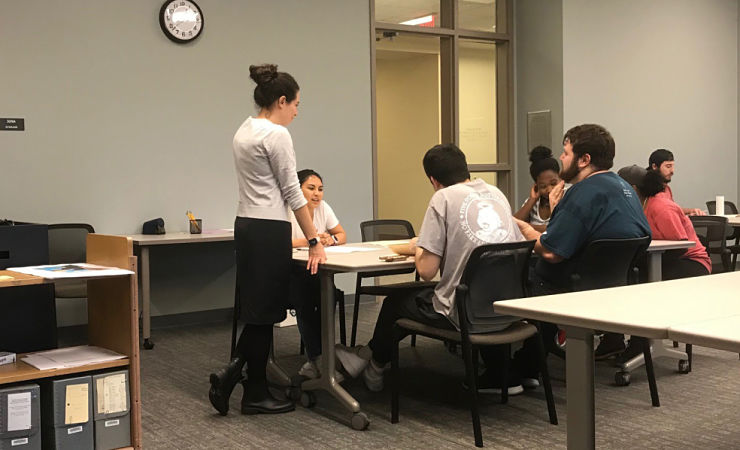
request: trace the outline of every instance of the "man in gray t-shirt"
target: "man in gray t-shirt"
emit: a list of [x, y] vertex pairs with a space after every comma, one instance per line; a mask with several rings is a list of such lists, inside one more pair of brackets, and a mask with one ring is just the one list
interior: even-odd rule
[[[440, 281], [434, 288], [415, 286], [398, 291], [385, 299], [375, 327], [373, 337], [366, 347], [337, 347], [337, 356], [347, 372], [354, 377], [362, 373], [364, 381], [371, 391], [380, 391], [383, 387], [383, 369], [390, 360], [393, 343], [393, 327], [397, 319], [407, 318], [439, 328], [457, 329], [458, 323], [454, 301], [455, 291], [473, 249], [485, 244], [525, 240], [513, 218], [510, 205], [499, 189], [480, 180], [470, 181], [465, 154], [453, 144], [435, 146], [426, 153], [423, 162], [425, 171], [435, 191], [427, 209], [418, 239], [412, 242], [412, 249], [415, 253], [417, 271], [422, 279], [430, 281], [440, 272]], [[499, 366], [495, 361], [507, 355], [504, 348], [487, 352], [488, 367]], [[508, 391], [513, 394], [522, 391], [519, 387]], [[500, 386], [504, 384], [501, 380], [492, 380]]]

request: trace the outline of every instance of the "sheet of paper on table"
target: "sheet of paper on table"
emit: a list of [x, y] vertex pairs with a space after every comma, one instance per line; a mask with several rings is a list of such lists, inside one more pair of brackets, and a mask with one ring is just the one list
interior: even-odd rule
[[[357, 252], [365, 252], [376, 251], [381, 248], [376, 246], [371, 247], [349, 246], [343, 245], [338, 246], [324, 247], [325, 252], [328, 254], [334, 253], [335, 254], [345, 254]], [[294, 250], [299, 251], [308, 251], [308, 247], [299, 247]]]
[[72, 264], [59, 264], [8, 268], [7, 270], [15, 272], [38, 276], [44, 278], [51, 279], [74, 278], [96, 277], [105, 276], [116, 276], [132, 274], [134, 272], [127, 270], [113, 267], [109, 267], [86, 263], [76, 263]]

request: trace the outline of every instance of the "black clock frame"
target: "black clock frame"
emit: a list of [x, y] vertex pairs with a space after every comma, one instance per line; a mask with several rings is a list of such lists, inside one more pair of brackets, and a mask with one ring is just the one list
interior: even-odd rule
[[165, 0], [165, 1], [160, 9], [159, 16], [159, 20], [160, 26], [163, 32], [167, 38], [174, 42], [178, 44], [184, 44], [195, 41], [203, 32], [205, 19], [201, 9], [199, 5], [193, 0], [187, 0], [193, 4], [198, 11], [201, 18], [200, 29], [198, 33], [194, 38], [190, 39], [181, 39], [172, 34], [167, 27], [164, 19], [166, 10], [168, 6], [174, 0]]

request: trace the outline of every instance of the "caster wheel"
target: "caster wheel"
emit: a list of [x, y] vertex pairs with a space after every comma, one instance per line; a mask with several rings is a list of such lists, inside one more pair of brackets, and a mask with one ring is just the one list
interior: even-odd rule
[[291, 400], [291, 401], [296, 402], [300, 401], [302, 397], [302, 392], [300, 388], [300, 387], [291, 386], [286, 388], [285, 393], [286, 397]]
[[678, 363], [678, 372], [682, 374], [686, 374], [690, 372], [691, 368], [688, 360], [679, 360]]
[[149, 339], [145, 339], [143, 344], [143, 348], [147, 350], [150, 350], [154, 348], [154, 343]]
[[361, 431], [366, 429], [369, 425], [369, 420], [366, 414], [362, 412], [358, 412], [353, 414], [351, 421], [351, 425], [353, 429]]
[[303, 391], [300, 397], [300, 402], [303, 407], [308, 408], [312, 408], [316, 405], [317, 401], [315, 393], [310, 391]]
[[628, 386], [630, 383], [630, 373], [628, 372], [616, 372], [615, 375], [615, 382], [617, 386]]

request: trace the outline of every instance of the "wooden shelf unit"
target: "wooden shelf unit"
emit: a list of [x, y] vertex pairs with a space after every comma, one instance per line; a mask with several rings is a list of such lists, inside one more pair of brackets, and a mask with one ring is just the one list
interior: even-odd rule
[[58, 369], [40, 370], [20, 360], [28, 354], [18, 354], [15, 364], [0, 365], [0, 385], [27, 381], [31, 381], [51, 377], [76, 374], [104, 369], [122, 367], [127, 368], [130, 363], [128, 358], [96, 364], [92, 364], [70, 368]]
[[[138, 309], [137, 272], [136, 258], [133, 254], [133, 242], [129, 237], [94, 234], [89, 234], [87, 238], [87, 263], [121, 268], [131, 270], [134, 274], [114, 277], [88, 278], [88, 344], [104, 348], [126, 355], [126, 359], [65, 369], [47, 370], [39, 370], [21, 361], [23, 354], [18, 355], [16, 363], [0, 366], [0, 386], [7, 384], [73, 374], [82, 374], [110, 368], [127, 368], [129, 372], [131, 431], [132, 448], [141, 449], [141, 414]], [[0, 280], [0, 288], [54, 282], [50, 280], [12, 272], [0, 271], [0, 275], [13, 276], [12, 280]]]

